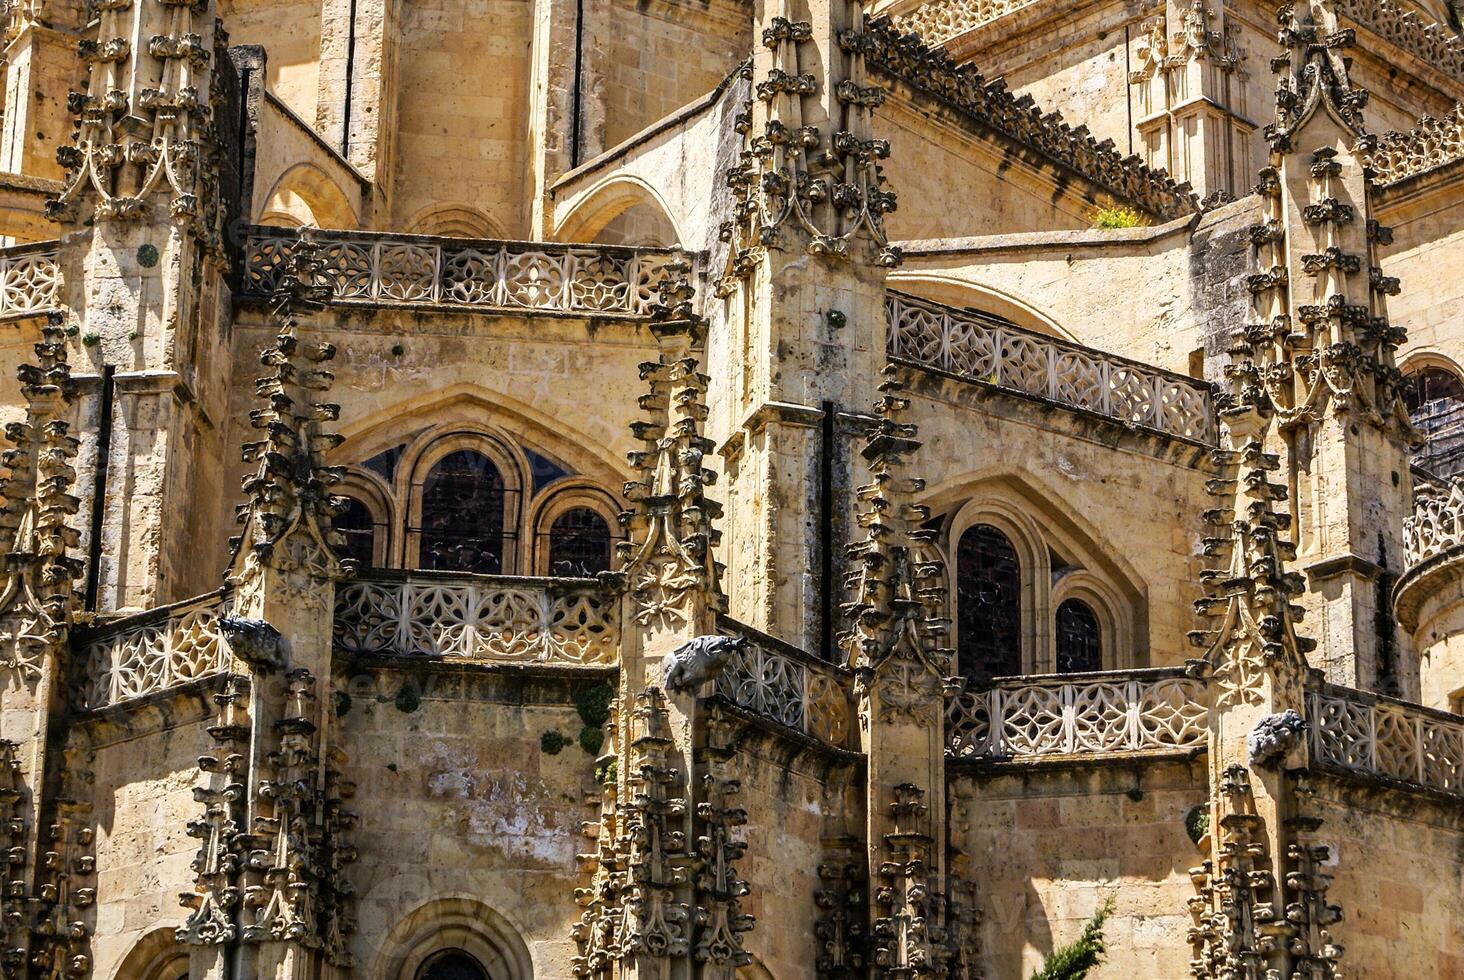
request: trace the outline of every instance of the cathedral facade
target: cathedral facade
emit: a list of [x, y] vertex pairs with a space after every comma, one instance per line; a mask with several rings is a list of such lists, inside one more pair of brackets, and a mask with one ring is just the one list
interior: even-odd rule
[[1023, 980], [1097, 921], [1107, 950], [1096, 977], [1214, 980], [1464, 977], [1464, 171], [1464, 37], [1445, 0], [4, 0], [0, 215], [0, 406], [8, 439], [0, 501], [0, 977], [4, 980], [972, 980]]

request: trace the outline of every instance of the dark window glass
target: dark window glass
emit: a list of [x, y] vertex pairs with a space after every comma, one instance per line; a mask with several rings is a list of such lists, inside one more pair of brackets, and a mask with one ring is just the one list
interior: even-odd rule
[[418, 974], [418, 980], [489, 980], [487, 972], [473, 957], [459, 950], [450, 950], [435, 956], [427, 962]]
[[345, 542], [342, 551], [342, 557], [354, 559], [361, 568], [369, 567], [373, 564], [374, 552], [375, 524], [369, 511], [363, 503], [354, 498], [348, 498], [349, 503], [345, 510], [334, 517], [334, 528], [344, 536]]
[[466, 449], [447, 455], [432, 468], [423, 484], [419, 567], [427, 569], [490, 573], [499, 573], [503, 570], [505, 493], [502, 477], [492, 462], [481, 454]]
[[1021, 604], [1020, 569], [1016, 553], [1007, 537], [994, 527], [977, 524], [963, 533], [957, 546], [957, 636], [959, 665], [963, 675], [979, 683], [994, 677], [1021, 673], [1020, 636]]
[[561, 514], [553, 521], [549, 533], [549, 575], [588, 577], [610, 568], [611, 543], [609, 527], [603, 516], [588, 508], [576, 507]]
[[1059, 605], [1056, 615], [1056, 670], [1062, 673], [1089, 672], [1102, 670], [1100, 622], [1088, 604], [1078, 599], [1068, 599]]
[[1438, 477], [1453, 477], [1464, 473], [1464, 383], [1452, 372], [1438, 368], [1426, 368], [1411, 378], [1412, 383], [1405, 393], [1405, 400], [1412, 422], [1427, 442], [1413, 457], [1413, 462]]

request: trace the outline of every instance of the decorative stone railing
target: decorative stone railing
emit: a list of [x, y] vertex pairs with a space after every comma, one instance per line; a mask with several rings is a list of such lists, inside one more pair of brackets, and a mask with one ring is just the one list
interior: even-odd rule
[[[605, 316], [645, 317], [655, 296], [655, 286], [666, 277], [666, 264], [683, 253], [674, 250], [598, 245], [572, 245], [328, 231], [316, 231], [312, 236], [320, 243], [325, 277], [336, 303]], [[264, 296], [274, 291], [297, 234], [279, 228], [253, 227], [246, 236], [244, 293]]]
[[1181, 669], [1163, 668], [1070, 675], [1031, 676], [1000, 681], [989, 689], [963, 691], [948, 705], [946, 725], [948, 752], [952, 757], [998, 761], [1048, 756], [1177, 751], [1207, 745], [1207, 706], [1203, 682], [1186, 676]]
[[1440, 119], [1425, 114], [1414, 129], [1406, 132], [1388, 132], [1378, 138], [1366, 161], [1373, 171], [1377, 182], [1384, 185], [1395, 183], [1464, 158], [1464, 104], [1456, 104], [1453, 113]]
[[999, 320], [891, 291], [887, 293], [886, 305], [889, 324], [889, 352], [892, 357], [1065, 406], [1094, 413], [1128, 424], [1207, 444], [1215, 442], [1211, 390], [1206, 383], [1030, 331]]
[[204, 597], [119, 619], [82, 636], [78, 670], [72, 690], [73, 705], [79, 710], [92, 710], [154, 694], [228, 669], [233, 658], [217, 620], [226, 608], [226, 600], [219, 592]]
[[1414, 493], [1414, 514], [1404, 520], [1405, 549], [1408, 566], [1415, 566], [1464, 544], [1464, 484], [1451, 480], [1443, 483], [1418, 483]]
[[1354, 773], [1387, 778], [1436, 791], [1464, 796], [1464, 717], [1324, 683], [1309, 693], [1310, 745], [1313, 763]]
[[42, 314], [55, 307], [60, 279], [58, 261], [58, 243], [52, 241], [0, 248], [0, 321]]
[[740, 653], [734, 655], [715, 683], [715, 692], [740, 708], [782, 726], [839, 748], [845, 748], [852, 733], [852, 708], [849, 696], [849, 686], [833, 666], [732, 620], [723, 618], [720, 625], [723, 632], [744, 637], [746, 644]]
[[917, 34], [930, 46], [936, 47], [1023, 7], [1031, 5], [1036, 0], [929, 0], [905, 14], [892, 18], [894, 25], [900, 30]]
[[338, 650], [350, 654], [440, 659], [466, 662], [584, 666], [613, 665], [618, 659], [620, 637], [617, 595], [595, 580], [455, 574], [371, 571], [337, 588], [333, 639]]

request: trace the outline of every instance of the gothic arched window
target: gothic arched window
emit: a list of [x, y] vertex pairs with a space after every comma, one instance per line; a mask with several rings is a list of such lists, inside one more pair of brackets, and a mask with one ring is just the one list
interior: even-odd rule
[[486, 456], [471, 450], [459, 450], [446, 455], [431, 468], [422, 486], [419, 559], [419, 567], [427, 569], [490, 573], [502, 573], [505, 550], [505, 485], [498, 468]]
[[1019, 560], [1010, 540], [997, 528], [987, 525], [974, 525], [960, 536], [956, 554], [957, 632], [959, 665], [963, 676], [979, 682], [995, 677], [1021, 673], [1021, 577]]
[[1411, 376], [1412, 383], [1405, 392], [1405, 403], [1412, 421], [1427, 441], [1424, 447], [1415, 457], [1415, 462], [1439, 476], [1452, 476], [1464, 471], [1464, 382], [1451, 370], [1430, 366]]
[[460, 950], [447, 950], [431, 957], [418, 972], [416, 980], [491, 980], [486, 971], [475, 958]]
[[367, 568], [374, 564], [376, 525], [371, 513], [364, 503], [353, 497], [348, 497], [346, 509], [335, 516], [333, 522], [334, 529], [342, 534], [345, 540], [342, 550], [342, 557], [356, 560], [358, 567]]
[[1101, 631], [1098, 617], [1090, 606], [1080, 599], [1070, 598], [1060, 604], [1056, 613], [1056, 670], [1061, 673], [1094, 672], [1102, 669]]
[[548, 531], [548, 573], [553, 576], [589, 577], [610, 569], [611, 541], [609, 525], [603, 516], [589, 507], [575, 507], [563, 512], [554, 519]]

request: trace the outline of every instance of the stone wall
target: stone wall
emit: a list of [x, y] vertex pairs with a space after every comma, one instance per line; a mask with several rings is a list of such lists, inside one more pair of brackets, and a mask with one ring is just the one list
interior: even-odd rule
[[76, 762], [94, 772], [92, 817], [96, 831], [95, 963], [92, 975], [95, 980], [136, 980], [119, 972], [120, 965], [141, 938], [159, 928], [181, 924], [186, 911], [178, 900], [179, 893], [193, 890], [194, 876], [190, 866], [198, 850], [198, 841], [186, 834], [188, 821], [202, 817], [202, 807], [191, 795], [200, 778], [197, 757], [215, 746], [203, 728], [212, 720], [212, 707], [196, 690], [193, 695], [173, 696], [148, 707], [131, 705], [124, 716], [98, 717], [82, 723], [71, 737], [72, 745], [88, 745], [91, 752], [78, 755]]
[[1178, 978], [1189, 974], [1189, 952], [1185, 937], [1192, 922], [1185, 902], [1194, 894], [1187, 870], [1204, 858], [1186, 831], [1186, 815], [1206, 801], [1207, 783], [1203, 762], [1133, 760], [1088, 768], [1005, 770], [999, 773], [956, 772], [951, 776], [952, 842], [968, 858], [983, 919], [980, 928], [982, 961], [988, 977], [1028, 977], [1055, 947], [1075, 940], [1095, 911], [1111, 898], [1115, 904], [1105, 931], [1110, 954], [1095, 978], [1141, 977]]
[[1343, 920], [1332, 928], [1333, 938], [1347, 947], [1343, 965], [1351, 976], [1406, 976], [1444, 979], [1464, 975], [1464, 825], [1457, 800], [1440, 800], [1338, 778], [1317, 778], [1315, 795], [1304, 799], [1303, 811], [1324, 821], [1315, 837], [1331, 847], [1331, 864], [1323, 870], [1335, 876], [1326, 897], [1343, 908]]
[[[345, 774], [357, 784], [357, 808], [365, 812], [353, 841], [366, 859], [352, 868], [360, 927], [354, 939], [356, 957], [368, 976], [387, 976], [386, 963], [403, 951], [387, 942], [395, 927], [424, 905], [469, 895], [501, 916], [528, 946], [536, 976], [568, 976], [573, 947], [569, 932], [580, 911], [571, 894], [580, 884], [575, 856], [588, 848], [580, 826], [598, 816], [593, 756], [577, 743], [583, 723], [574, 704], [587, 689], [612, 680], [607, 676], [506, 676], [468, 667], [435, 667], [425, 664], [353, 670], [342, 664], [334, 683], [338, 707], [338, 742], [349, 756]], [[559, 732], [568, 742], [555, 753], [540, 743], [545, 732]]]
[[601, 47], [603, 88], [583, 93], [584, 98], [597, 100], [604, 119], [603, 147], [611, 148], [714, 88], [746, 56], [752, 41], [753, 18], [747, 5], [737, 0], [611, 0], [608, 39], [590, 37], [585, 43]]

